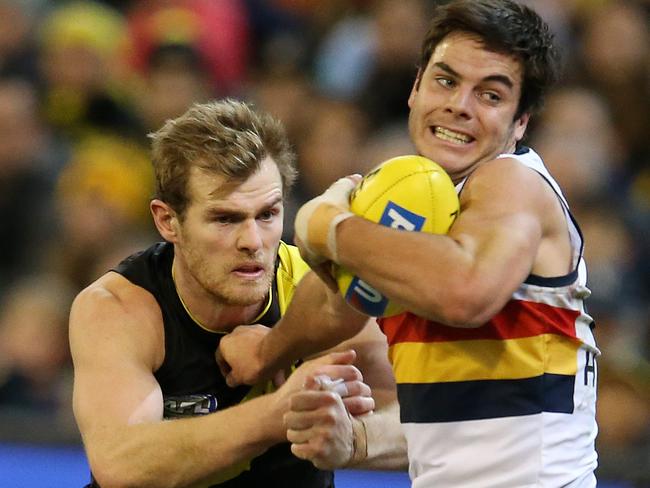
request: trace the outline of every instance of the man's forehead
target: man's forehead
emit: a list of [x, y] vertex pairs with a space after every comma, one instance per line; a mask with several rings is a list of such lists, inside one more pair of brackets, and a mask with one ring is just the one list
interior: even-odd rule
[[456, 31], [445, 36], [436, 46], [429, 61], [429, 67], [442, 63], [456, 71], [465, 70], [460, 73], [465, 76], [473, 75], [480, 78], [484, 78], [488, 81], [493, 80], [497, 81], [504, 76], [510, 79], [512, 85], [519, 84], [523, 81], [523, 62], [514, 54], [501, 52], [488, 46], [484, 40], [476, 34], [460, 31]]
[[283, 191], [282, 179], [274, 162], [265, 160], [258, 169], [248, 176], [235, 177], [226, 175], [200, 167], [192, 167], [189, 184], [191, 194], [196, 201], [209, 201], [213, 204], [227, 206], [235, 200], [256, 199], [275, 200], [282, 199]]

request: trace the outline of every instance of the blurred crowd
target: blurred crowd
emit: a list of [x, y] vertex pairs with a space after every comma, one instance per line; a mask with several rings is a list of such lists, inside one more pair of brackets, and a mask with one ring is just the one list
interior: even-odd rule
[[[299, 157], [300, 179], [288, 203], [285, 240], [292, 242], [292, 219], [299, 204], [317, 194], [342, 175], [364, 172], [389, 157], [413, 152], [406, 127], [407, 100], [430, 10], [438, 0], [119, 0], [110, 1], [0, 0], [0, 222], [0, 350], [0, 441], [79, 443], [71, 412], [70, 391], [71, 368], [67, 340], [67, 315], [73, 295], [127, 255], [158, 239], [150, 220], [147, 204], [153, 190], [147, 134], [194, 103], [227, 96], [248, 100], [284, 121]], [[549, 96], [542, 114], [533, 119], [526, 142], [539, 151], [562, 186], [585, 237], [592, 297], [588, 300], [602, 354], [599, 364], [599, 476], [623, 487], [650, 486], [650, 96], [650, 0], [527, 0], [552, 26], [563, 52], [564, 79]]]

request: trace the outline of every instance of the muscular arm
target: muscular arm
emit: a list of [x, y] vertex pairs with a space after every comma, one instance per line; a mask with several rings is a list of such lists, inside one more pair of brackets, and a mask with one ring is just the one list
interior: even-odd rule
[[284, 417], [288, 428], [287, 437], [293, 443], [292, 450], [297, 456], [309, 460], [319, 468], [334, 469], [349, 467], [368, 469], [405, 469], [408, 465], [405, 439], [401, 428], [394, 376], [387, 358], [387, 344], [375, 321], [371, 319], [359, 334], [336, 348], [353, 348], [357, 353], [356, 365], [364, 372], [364, 381], [371, 386], [376, 405], [374, 412], [354, 417], [348, 415], [341, 401], [322, 391], [312, 383], [308, 383], [303, 391], [294, 394], [291, 399], [291, 409]]
[[[480, 326], [503, 307], [516, 289], [532, 271], [542, 275], [564, 275], [569, 268], [570, 252], [540, 255], [540, 247], [553, 239], [560, 241], [560, 236], [551, 235], [550, 229], [566, 227], [549, 225], [548, 221], [564, 221], [558, 202], [550, 188], [537, 173], [512, 160], [501, 159], [485, 164], [474, 172], [461, 195], [461, 213], [447, 235], [434, 235], [396, 231], [358, 218], [347, 219], [337, 227], [337, 244], [340, 263], [385, 294], [420, 316], [452, 326], [465, 327]], [[374, 253], [368, 252], [368, 243], [372, 243]]]
[[[357, 354], [356, 364], [364, 375], [364, 382], [371, 386], [376, 407], [373, 413], [350, 420], [342, 403], [324, 392], [316, 390], [307, 390], [293, 395], [288, 427], [294, 431], [296, 444], [303, 445], [293, 452], [322, 468], [337, 468], [345, 466], [350, 458], [352, 442], [352, 422], [358, 443], [368, 448], [354, 466], [375, 469], [403, 469], [407, 464], [406, 447], [399, 420], [399, 408], [397, 404], [395, 380], [388, 360], [386, 340], [374, 320], [360, 314], [348, 307], [339, 295], [332, 293], [313, 272], [302, 280], [284, 317], [273, 329], [241, 327], [222, 339], [220, 346], [221, 358], [233, 368], [227, 378], [231, 384], [254, 383], [262, 376], [268, 376], [285, 364], [336, 345], [332, 350], [354, 349]], [[264, 358], [261, 352], [263, 347], [267, 347]], [[265, 345], [266, 338], [272, 339]]]
[[193, 486], [217, 479], [231, 466], [260, 454], [272, 445], [287, 438], [281, 419], [288, 407], [289, 394], [301, 387], [305, 378], [297, 374], [282, 388], [276, 392], [215, 413], [195, 418], [163, 421], [162, 392], [152, 373], [162, 360], [162, 328], [160, 313], [153, 297], [115, 274], [110, 274], [80, 294], [73, 305], [70, 323], [70, 340], [75, 370], [73, 405], [92, 471], [102, 487], [127, 486], [142, 487]]
[[[314, 273], [310, 272], [298, 285], [291, 303], [283, 317], [263, 339], [259, 351], [260, 363], [259, 367], [267, 376], [274, 371], [295, 361], [329, 349], [354, 336], [362, 330], [369, 318], [350, 308], [339, 294], [331, 292]], [[240, 377], [238, 381], [246, 383], [257, 379], [254, 377], [246, 378]]]
[[162, 422], [162, 393], [153, 375], [156, 363], [160, 361], [162, 327], [154, 299], [145, 292], [122, 282], [124, 278], [111, 276], [81, 293], [73, 305], [70, 323], [70, 340], [75, 370], [73, 403], [75, 413], [93, 473], [102, 486], [189, 486], [209, 478], [237, 462], [253, 457], [283, 438], [281, 422], [275, 421], [273, 416], [260, 416], [258, 401], [254, 400], [218, 413], [201, 417]]
[[363, 415], [352, 421], [363, 422], [363, 426], [355, 425], [354, 436], [365, 435], [365, 441], [356, 439], [357, 446], [366, 443], [366, 458], [350, 463], [347, 467], [367, 469], [398, 470], [407, 469], [408, 463], [405, 438], [401, 427], [395, 380], [391, 366], [388, 360], [388, 346], [384, 335], [374, 319], [370, 319], [359, 334], [337, 346], [335, 350], [354, 349], [357, 353], [357, 359], [355, 363], [363, 373], [365, 382], [371, 386], [376, 405], [375, 410], [371, 413]]
[[[547, 250], [540, 259], [539, 249], [556, 249], [550, 240], [560, 240], [558, 236], [549, 236], [548, 214], [563, 223], [558, 228], [565, 229], [557, 198], [537, 173], [512, 160], [503, 159], [490, 162], [475, 171], [462, 194], [460, 215], [447, 235], [435, 235], [390, 229], [357, 217], [346, 219], [336, 229], [339, 260], [341, 264], [386, 295], [420, 316], [453, 326], [464, 327], [480, 326], [503, 307], [514, 291], [532, 270], [541, 275], [565, 274], [569, 268], [570, 253], [567, 247], [564, 257]], [[259, 356], [262, 364], [273, 370], [302, 354], [309, 354], [326, 348], [357, 333], [363, 321], [358, 314], [345, 304], [338, 294], [329, 292], [312, 274], [303, 280], [286, 315], [261, 342]]]

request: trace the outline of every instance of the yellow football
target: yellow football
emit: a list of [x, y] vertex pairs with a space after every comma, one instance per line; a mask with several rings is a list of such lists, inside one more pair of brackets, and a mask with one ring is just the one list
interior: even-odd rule
[[[435, 234], [446, 234], [453, 223], [459, 211], [459, 203], [454, 185], [445, 170], [436, 163], [422, 156], [409, 155], [392, 158], [382, 163], [365, 175], [350, 195], [350, 208], [352, 212], [373, 222], [399, 230], [425, 232]], [[370, 284], [365, 282], [342, 267], [336, 266], [335, 273], [339, 289], [346, 301], [358, 310], [370, 316], [381, 317], [396, 315], [404, 311], [403, 307], [383, 295]]]

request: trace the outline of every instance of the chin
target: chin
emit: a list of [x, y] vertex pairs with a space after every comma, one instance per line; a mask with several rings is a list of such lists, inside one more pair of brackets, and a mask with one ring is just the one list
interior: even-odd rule
[[226, 305], [247, 306], [258, 304], [266, 298], [269, 292], [269, 285], [257, 283], [253, 285], [243, 285], [230, 287], [219, 292], [215, 293]]

